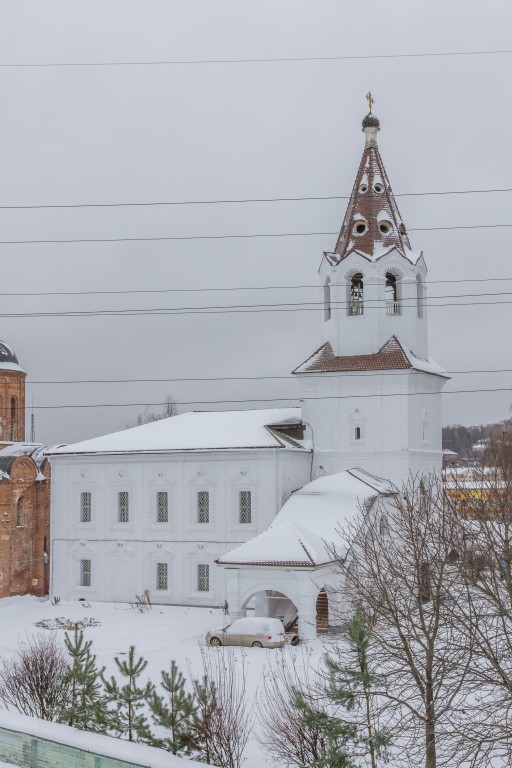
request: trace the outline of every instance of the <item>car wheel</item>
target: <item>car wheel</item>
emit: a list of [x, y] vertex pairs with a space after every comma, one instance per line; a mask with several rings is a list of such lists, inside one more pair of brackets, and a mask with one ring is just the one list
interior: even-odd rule
[[217, 637], [212, 637], [210, 640], [210, 645], [213, 646], [221, 646], [222, 644], [219, 638]]
[[255, 641], [252, 643], [252, 647], [261, 648], [263, 647], [261, 642], [257, 641]]

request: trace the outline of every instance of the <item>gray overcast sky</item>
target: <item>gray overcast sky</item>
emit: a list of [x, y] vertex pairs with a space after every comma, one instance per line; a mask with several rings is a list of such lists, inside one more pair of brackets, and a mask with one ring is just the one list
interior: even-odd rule
[[[380, 148], [395, 193], [512, 187], [509, 86], [512, 55], [429, 58], [140, 67], [0, 68], [0, 205], [338, 195], [349, 193], [364, 144], [359, 124], [366, 111], [365, 93], [371, 88], [381, 123]], [[331, 0], [205, 0], [157, 1], [105, 0], [84, 3], [0, 1], [0, 63], [124, 61], [329, 56], [511, 49], [512, 7], [509, 1], [371, 0], [357, 4]], [[32, 380], [285, 375], [319, 345], [321, 316], [315, 312], [99, 318], [0, 319], [0, 337], [11, 343]], [[315, 285], [322, 251], [334, 248], [334, 236], [295, 238], [92, 244], [0, 245], [2, 291], [69, 291], [283, 285]], [[137, 237], [338, 230], [346, 202], [334, 201], [205, 206], [60, 210], [0, 211], [0, 240]], [[430, 354], [449, 370], [512, 368], [512, 303], [430, 309]], [[179, 401], [295, 397], [297, 385], [292, 381], [28, 386], [28, 397], [36, 406], [85, 403], [160, 402], [171, 391]], [[512, 278], [511, 229], [412, 232], [412, 246], [424, 250], [431, 280]], [[63, 297], [2, 297], [3, 312], [139, 308], [317, 300], [314, 289], [298, 291]], [[408, 227], [512, 223], [511, 193], [397, 198]], [[140, 407], [36, 411], [38, 440], [67, 443], [121, 428]], [[479, 423], [506, 417], [512, 399], [511, 392], [444, 396], [444, 422]], [[448, 388], [512, 387], [512, 373], [455, 376]], [[431, 285], [430, 295], [512, 291], [510, 282]]]

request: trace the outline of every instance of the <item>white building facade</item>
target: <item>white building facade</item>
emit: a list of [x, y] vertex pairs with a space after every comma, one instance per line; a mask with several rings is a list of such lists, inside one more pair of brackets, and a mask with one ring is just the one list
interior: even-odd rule
[[131, 603], [148, 588], [155, 603], [218, 606], [226, 600], [225, 574], [214, 562], [230, 549], [266, 530], [290, 494], [309, 480], [312, 454], [302, 439], [299, 408], [238, 412], [190, 413], [59, 449], [51, 455], [52, 473], [51, 524], [52, 569], [50, 591], [55, 597]]
[[329, 613], [329, 599], [334, 597], [343, 614], [344, 590], [332, 551], [344, 558], [349, 556], [340, 531], [358, 515], [362, 505], [395, 492], [411, 476], [420, 476], [441, 469], [441, 390], [449, 377], [428, 355], [426, 288], [427, 269], [422, 252], [413, 252], [377, 146], [378, 119], [371, 113], [363, 119], [364, 149], [335, 250], [323, 255], [319, 271], [324, 307], [320, 347], [294, 371], [301, 389], [303, 423], [310, 428], [313, 441], [312, 481], [291, 497], [267, 532], [223, 555], [218, 562], [228, 573], [229, 599], [233, 615], [243, 615], [249, 604], [249, 595], [259, 589], [267, 596], [267, 605], [261, 599], [255, 608], [274, 615], [297, 612], [300, 635], [310, 638], [336, 621]]

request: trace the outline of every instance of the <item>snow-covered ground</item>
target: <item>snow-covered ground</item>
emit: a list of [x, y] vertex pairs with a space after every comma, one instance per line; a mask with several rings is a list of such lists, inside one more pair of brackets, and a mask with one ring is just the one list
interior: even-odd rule
[[[0, 599], [0, 656], [12, 655], [24, 639], [37, 632], [55, 632], [59, 637], [64, 638], [64, 630], [46, 630], [34, 625], [39, 621], [63, 617], [72, 621], [95, 618], [101, 625], [85, 629], [85, 636], [93, 641], [93, 648], [100, 666], [105, 665], [108, 673], [116, 673], [114, 656], [126, 653], [131, 644], [135, 645], [137, 653], [148, 660], [147, 675], [153, 682], [158, 683], [161, 669], [167, 669], [173, 658], [187, 676], [187, 664], [199, 674], [200, 670], [200, 648], [205, 632], [211, 627], [223, 624], [226, 619], [221, 610], [194, 607], [156, 606], [143, 614], [126, 604], [94, 603], [88, 608], [79, 602], [62, 602], [54, 607], [49, 600], [29, 596]], [[244, 656], [247, 664], [247, 699], [253, 704], [264, 668], [282, 651], [253, 648], [239, 648], [236, 653]], [[263, 765], [272, 766], [272, 762], [260, 749], [256, 741], [252, 737], [247, 749], [245, 768], [256, 768]], [[312, 652], [310, 659], [318, 658], [325, 651], [321, 639], [307, 643]], [[296, 648], [289, 648], [291, 654], [299, 653]], [[208, 652], [218, 652], [214, 649]]]

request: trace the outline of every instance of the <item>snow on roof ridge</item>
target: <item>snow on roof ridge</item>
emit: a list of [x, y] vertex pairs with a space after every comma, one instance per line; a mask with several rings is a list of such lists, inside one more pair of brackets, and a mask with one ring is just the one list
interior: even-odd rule
[[301, 418], [301, 410], [298, 406], [284, 408], [254, 409], [231, 411], [214, 411], [188, 412], [150, 423], [72, 444], [46, 452], [51, 456], [71, 454], [123, 453], [155, 453], [169, 451], [196, 451], [271, 448], [279, 448], [287, 450], [304, 450], [304, 446], [297, 440], [280, 440], [275, 431], [267, 427], [295, 417], [298, 423]]

